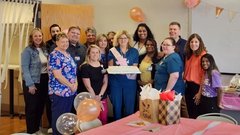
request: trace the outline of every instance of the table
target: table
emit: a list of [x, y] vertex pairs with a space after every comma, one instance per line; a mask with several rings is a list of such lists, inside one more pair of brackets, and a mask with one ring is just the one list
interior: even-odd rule
[[240, 122], [240, 105], [239, 107], [240, 103], [240, 92], [238, 91], [233, 91], [227, 92], [229, 91], [225, 91], [223, 92], [223, 96], [221, 102], [221, 103], [223, 107], [220, 112], [231, 116], [238, 121], [239, 124]]
[[[9, 110], [10, 108], [9, 113], [11, 118], [15, 117], [14, 116], [14, 70], [19, 70], [19, 65], [8, 65], [9, 75]], [[3, 67], [3, 65], [0, 66]]]
[[[211, 121], [201, 120], [182, 118], [181, 117], [180, 122], [179, 124], [169, 125], [168, 126], [157, 124], [159, 123], [154, 123], [148, 126], [142, 127], [133, 127], [126, 125], [128, 123], [132, 121], [139, 120], [140, 120], [139, 116], [139, 112], [114, 122], [108, 124], [103, 126], [97, 127], [97, 128], [86, 131], [79, 134], [77, 135], [130, 135], [149, 135], [147, 134], [154, 135], [191, 135], [197, 131], [201, 130], [207, 127], [207, 125], [212, 122]], [[240, 126], [222, 122], [218, 125], [208, 130], [203, 134], [205, 135], [239, 135], [240, 133]], [[155, 132], [151, 132], [142, 130], [152, 126], [152, 127], [157, 126], [161, 128], [159, 130]]]

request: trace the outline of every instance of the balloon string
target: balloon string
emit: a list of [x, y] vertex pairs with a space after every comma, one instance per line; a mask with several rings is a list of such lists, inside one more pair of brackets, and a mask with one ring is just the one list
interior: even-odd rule
[[104, 107], [102, 101], [100, 101], [101, 109], [103, 111], [104, 111]]
[[82, 131], [80, 127], [80, 124], [83, 123], [79, 120], [78, 119], [76, 126], [77, 130], [81, 133]]

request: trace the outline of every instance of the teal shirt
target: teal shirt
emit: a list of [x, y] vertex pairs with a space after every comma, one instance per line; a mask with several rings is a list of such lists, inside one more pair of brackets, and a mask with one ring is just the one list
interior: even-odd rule
[[178, 72], [179, 72], [179, 77], [176, 83], [173, 88], [177, 93], [181, 93], [183, 96], [185, 92], [185, 88], [183, 79], [182, 75], [183, 71], [183, 63], [181, 59], [181, 58], [178, 53], [172, 53], [165, 58], [160, 61], [160, 62], [156, 64], [156, 70], [154, 80], [154, 87], [159, 90], [165, 90], [167, 86], [168, 81], [171, 73]]

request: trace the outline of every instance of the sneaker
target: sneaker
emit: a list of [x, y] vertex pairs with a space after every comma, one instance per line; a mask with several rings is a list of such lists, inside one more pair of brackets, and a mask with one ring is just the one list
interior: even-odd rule
[[49, 128], [47, 131], [48, 134], [52, 134], [53, 130], [52, 132], [52, 128]]
[[41, 130], [40, 130], [36, 132], [32, 135], [45, 135], [44, 132], [43, 134]]

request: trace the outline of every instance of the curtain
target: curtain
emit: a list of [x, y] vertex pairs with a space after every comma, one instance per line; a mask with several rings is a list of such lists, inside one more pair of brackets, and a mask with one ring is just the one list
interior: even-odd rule
[[[19, 59], [19, 63], [21, 63], [21, 53], [23, 49], [27, 44], [28, 41], [29, 29], [31, 25], [35, 25], [34, 21], [36, 21], [36, 18], [38, 6], [40, 2], [35, 0], [0, 0], [0, 65], [1, 63], [0, 70], [0, 115], [1, 113], [1, 108], [2, 84], [5, 80], [5, 83], [4, 89], [6, 89], [8, 82], [8, 75], [7, 75], [9, 67], [9, 63], [11, 55], [11, 49], [15, 47], [16, 46], [18, 46], [19, 50], [18, 59]], [[19, 68], [19, 80], [21, 80], [21, 69], [19, 65], [18, 64]], [[36, 10], [34, 13], [34, 9]]]

